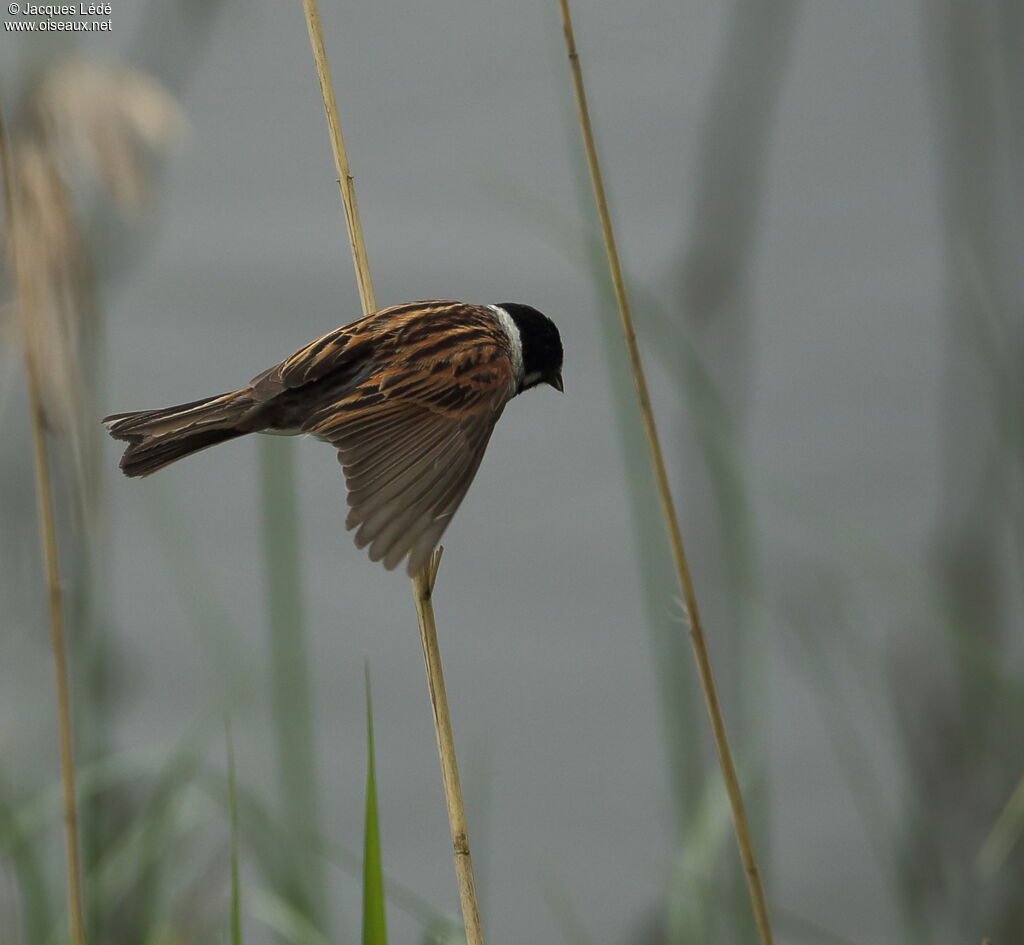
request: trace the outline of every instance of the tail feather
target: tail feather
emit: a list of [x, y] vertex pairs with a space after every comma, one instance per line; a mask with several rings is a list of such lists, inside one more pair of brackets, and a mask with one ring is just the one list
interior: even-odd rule
[[146, 476], [183, 457], [216, 444], [253, 432], [254, 428], [243, 423], [255, 403], [247, 390], [229, 393], [163, 409], [117, 414], [107, 417], [103, 421], [112, 437], [129, 443], [122, 457], [120, 467], [125, 474], [132, 477]]

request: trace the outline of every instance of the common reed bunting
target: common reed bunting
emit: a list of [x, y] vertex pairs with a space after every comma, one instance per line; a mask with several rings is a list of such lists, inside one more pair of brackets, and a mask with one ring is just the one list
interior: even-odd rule
[[562, 392], [562, 345], [557, 327], [538, 310], [524, 304], [476, 305], [452, 301], [419, 301], [380, 310], [330, 332], [259, 375], [240, 390], [169, 408], [111, 415], [104, 420], [112, 437], [129, 443], [119, 465], [128, 477], [146, 476], [191, 453], [249, 433], [311, 434], [336, 446], [348, 489], [347, 529], [357, 528], [355, 543], [390, 570], [408, 557], [407, 572], [414, 576], [428, 560], [473, 480], [496, 422], [512, 397], [543, 382]]

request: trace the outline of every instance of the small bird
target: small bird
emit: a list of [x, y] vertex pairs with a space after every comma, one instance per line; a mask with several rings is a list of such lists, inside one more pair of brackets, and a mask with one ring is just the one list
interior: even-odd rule
[[558, 328], [544, 314], [525, 304], [480, 305], [437, 300], [408, 303], [380, 310], [330, 332], [259, 375], [240, 390], [168, 408], [111, 415], [103, 420], [113, 438], [128, 442], [119, 466], [128, 477], [144, 477], [187, 455], [248, 433], [311, 434], [336, 446], [348, 489], [347, 529], [357, 528], [355, 544], [392, 570], [406, 557], [408, 574], [414, 576], [428, 560], [470, 486], [495, 425], [506, 404], [517, 394], [545, 382], [561, 392], [563, 352]]

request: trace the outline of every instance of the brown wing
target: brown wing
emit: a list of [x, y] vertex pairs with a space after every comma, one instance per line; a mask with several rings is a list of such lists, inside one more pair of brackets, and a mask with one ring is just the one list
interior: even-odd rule
[[[410, 576], [422, 568], [461, 502], [482, 459], [495, 423], [515, 390], [508, 338], [487, 310], [458, 303], [431, 303], [430, 313], [397, 316], [387, 332], [375, 331], [375, 370], [337, 400], [321, 407], [302, 425], [302, 430], [332, 442], [338, 449], [349, 492], [347, 528], [358, 528], [354, 541], [360, 548], [369, 545], [369, 556], [393, 569], [407, 556]], [[314, 344], [304, 357], [315, 364]]]

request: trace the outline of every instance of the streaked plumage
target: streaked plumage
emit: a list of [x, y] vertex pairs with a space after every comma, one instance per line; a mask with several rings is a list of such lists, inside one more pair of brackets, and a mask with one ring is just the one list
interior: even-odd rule
[[373, 313], [323, 336], [261, 374], [240, 390], [171, 408], [114, 415], [104, 420], [112, 436], [129, 443], [120, 464], [127, 476], [145, 476], [186, 455], [250, 432], [309, 433], [335, 445], [344, 472], [350, 509], [345, 527], [356, 530], [355, 543], [390, 570], [408, 556], [408, 572], [415, 575], [435, 548], [476, 473], [495, 423], [509, 400], [521, 391], [545, 382], [561, 390], [562, 347], [556, 326], [532, 307], [510, 303], [490, 307], [449, 301], [425, 301], [396, 306]]

